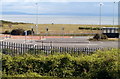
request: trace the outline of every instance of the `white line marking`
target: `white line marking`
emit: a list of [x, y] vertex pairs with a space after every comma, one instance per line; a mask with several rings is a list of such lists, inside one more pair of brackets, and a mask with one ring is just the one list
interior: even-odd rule
[[[76, 45], [80, 45], [78, 46], [83, 45], [99, 45], [97, 44], [73, 44]], [[68, 45], [74, 45], [72, 44], [65, 44]], [[61, 45], [59, 44], [55, 43], [58, 45]], [[63, 44], [62, 43], [62, 45], [63, 45]]]
[[42, 38], [41, 40], [46, 40], [46, 38]]

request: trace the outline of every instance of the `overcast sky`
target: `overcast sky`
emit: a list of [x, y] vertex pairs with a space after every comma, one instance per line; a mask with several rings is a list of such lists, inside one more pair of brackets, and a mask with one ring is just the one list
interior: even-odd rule
[[[45, 15], [48, 14], [59, 15], [57, 14], [62, 15], [83, 15], [87, 16], [91, 15], [89, 16], [93, 15], [98, 16], [99, 14], [100, 7], [99, 6], [99, 2], [76, 2], [79, 0], [75, 0], [73, 3], [73, 0], [67, 1], [69, 0], [60, 0], [65, 2], [60, 2], [58, 1], [57, 3], [57, 0], [48, 0], [48, 2], [39, 2], [38, 0], [38, 13], [41, 14]], [[7, 1], [4, 0], [2, 3], [2, 10], [0, 10], [0, 12], [2, 12], [4, 14], [36, 14], [37, 8], [36, 4], [34, 0], [29, 0], [29, 3], [27, 0], [23, 0], [25, 1], [23, 3], [22, 0], [7, 0], [9, 1], [5, 0]], [[112, 16], [113, 14], [113, 2], [103, 2], [102, 11], [102, 15], [107, 16]], [[119, 14], [118, 13], [118, 3], [115, 3], [114, 7], [115, 9], [115, 15]], [[110, 0], [108, 1], [112, 1], [114, 0]]]
[[118, 2], [120, 0], [0, 0], [0, 1], [7, 2], [116, 2], [114, 1]]

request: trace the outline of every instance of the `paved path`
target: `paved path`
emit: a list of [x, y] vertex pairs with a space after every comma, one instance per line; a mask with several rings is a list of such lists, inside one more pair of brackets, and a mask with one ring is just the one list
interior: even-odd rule
[[25, 40], [25, 36], [12, 36], [12, 38], [4, 39], [2, 37], [1, 41], [5, 41], [19, 43], [33, 44], [33, 45], [37, 44], [35, 45], [42, 45], [42, 44], [46, 46], [50, 46], [51, 45], [56, 46], [60, 47], [58, 46], [63, 47], [72, 47], [87, 48], [106, 48], [110, 47], [114, 48], [118, 48], [118, 41], [88, 41], [87, 39], [91, 38], [87, 36], [76, 37], [64, 36], [64, 39], [63, 36], [44, 36], [43, 38], [39, 38], [39, 36], [33, 36], [35, 37], [31, 39], [31, 36], [27, 36], [27, 38], [30, 38]]
[[14, 39], [20, 39], [33, 40], [39, 40], [49, 38], [72, 38], [72, 36], [19, 36], [21, 35], [17, 36], [9, 35], [5, 35], [1, 34], [0, 37], [0, 39], [7, 39], [5, 38]]

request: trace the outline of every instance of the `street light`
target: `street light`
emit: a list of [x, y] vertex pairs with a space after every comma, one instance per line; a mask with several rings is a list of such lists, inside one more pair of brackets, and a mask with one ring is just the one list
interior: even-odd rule
[[114, 26], [114, 17], [115, 11], [114, 13], [115, 3], [117, 2], [113, 2], [113, 28]]
[[100, 5], [100, 12], [99, 23], [100, 27], [102, 24], [101, 23], [101, 19], [102, 9], [103, 3], [98, 4]]
[[35, 24], [36, 28], [36, 34], [38, 34], [38, 3], [36, 3], [36, 26]]
[[[101, 22], [101, 18], [102, 10], [103, 3], [100, 2], [99, 6], [100, 4], [100, 12], [99, 23], [100, 27], [102, 26]], [[100, 28], [100, 32], [101, 33], [99, 34], [103, 34], [102, 33]], [[101, 38], [101, 36], [102, 35], [100, 35], [100, 40]]]

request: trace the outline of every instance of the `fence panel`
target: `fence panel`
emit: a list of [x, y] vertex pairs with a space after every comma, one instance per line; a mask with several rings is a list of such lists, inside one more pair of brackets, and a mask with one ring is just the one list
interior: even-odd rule
[[75, 54], [79, 54], [83, 53], [86, 54], [90, 54], [95, 51], [98, 50], [105, 50], [102, 48], [82, 48], [76, 47], [78, 48], [70, 47], [72, 48], [68, 47], [60, 47], [56, 46], [58, 47], [52, 45], [52, 42], [50, 42], [50, 46], [45, 46], [42, 41], [42, 45], [38, 45], [26, 44], [21, 44], [17, 43], [7, 42], [0, 41], [0, 48], [2, 51], [2, 53], [7, 54], [13, 55], [16, 54], [23, 54], [27, 53], [38, 54], [42, 53], [47, 54], [45, 55], [56, 53], [54, 52], [63, 53], [70, 53], [71, 55], [71, 53]]

